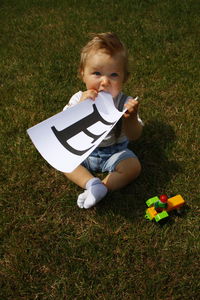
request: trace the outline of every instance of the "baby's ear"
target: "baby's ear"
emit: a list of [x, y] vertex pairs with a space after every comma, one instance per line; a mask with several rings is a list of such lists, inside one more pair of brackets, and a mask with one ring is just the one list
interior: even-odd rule
[[83, 80], [84, 73], [84, 70], [82, 68], [80, 71], [80, 75]]
[[84, 73], [82, 69], [78, 68], [77, 73], [78, 78], [82, 80], [83, 80], [83, 77]]
[[127, 71], [125, 74], [124, 79], [124, 83], [127, 82], [130, 76], [130, 72]]

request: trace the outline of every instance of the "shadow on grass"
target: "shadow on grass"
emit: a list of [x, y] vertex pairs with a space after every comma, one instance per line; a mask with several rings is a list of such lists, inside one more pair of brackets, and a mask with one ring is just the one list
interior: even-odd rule
[[154, 196], [165, 193], [169, 194], [174, 193], [177, 191], [170, 190], [168, 186], [176, 174], [182, 170], [178, 163], [170, 158], [176, 138], [173, 128], [168, 124], [163, 123], [159, 121], [151, 121], [145, 125], [143, 136], [140, 141], [130, 145], [130, 147], [138, 156], [142, 165], [142, 172], [138, 179], [128, 186], [121, 190], [110, 193], [97, 207], [97, 212], [100, 214], [104, 214], [106, 210], [110, 210], [117, 214], [122, 215], [132, 220], [136, 219], [143, 214], [146, 207], [146, 200]]

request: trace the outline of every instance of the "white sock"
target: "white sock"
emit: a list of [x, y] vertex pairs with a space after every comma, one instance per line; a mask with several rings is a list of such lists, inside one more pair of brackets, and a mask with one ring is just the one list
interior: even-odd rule
[[85, 191], [78, 196], [77, 200], [77, 204], [80, 208], [84, 208], [84, 203], [86, 199], [88, 192], [86, 189]]
[[90, 208], [95, 205], [101, 200], [104, 198], [108, 191], [107, 187], [105, 186], [99, 178], [93, 178], [89, 180], [86, 185], [86, 189], [87, 193], [84, 195], [86, 196], [83, 207], [86, 209]]

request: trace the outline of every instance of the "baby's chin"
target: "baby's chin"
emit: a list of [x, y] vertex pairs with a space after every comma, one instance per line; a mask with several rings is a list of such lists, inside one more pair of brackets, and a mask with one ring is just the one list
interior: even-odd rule
[[111, 93], [112, 97], [115, 98], [119, 95], [120, 92], [116, 92], [118, 93]]

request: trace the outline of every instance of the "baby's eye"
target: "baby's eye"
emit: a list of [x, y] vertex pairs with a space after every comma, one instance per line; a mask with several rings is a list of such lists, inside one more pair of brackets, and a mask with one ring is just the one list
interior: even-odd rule
[[116, 73], [113, 73], [112, 72], [111, 77], [117, 77], [120, 76]]
[[100, 76], [102, 74], [100, 72], [96, 71], [92, 73], [94, 74], [92, 75]]

